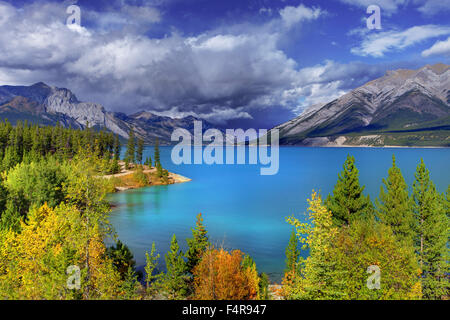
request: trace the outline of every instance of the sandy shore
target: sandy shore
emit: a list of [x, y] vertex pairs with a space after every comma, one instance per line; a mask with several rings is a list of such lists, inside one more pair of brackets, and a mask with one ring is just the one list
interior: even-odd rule
[[[191, 181], [191, 179], [175, 173], [169, 172], [168, 177], [168, 183], [161, 183], [159, 180], [156, 184], [151, 182], [148, 186], [157, 185], [167, 185], [174, 184], [183, 183]], [[121, 169], [122, 169], [120, 173], [109, 175], [105, 175], [101, 177], [107, 179], [118, 178], [122, 180], [127, 180], [128, 176], [132, 176], [135, 172], [132, 170], [125, 170], [125, 166], [123, 162], [120, 162]], [[131, 189], [141, 188], [141, 186], [134, 184], [129, 185], [119, 186], [115, 187], [116, 191], [123, 191]], [[150, 168], [147, 166], [143, 166], [144, 169], [143, 172], [150, 175], [155, 174], [157, 170], [155, 167]]]

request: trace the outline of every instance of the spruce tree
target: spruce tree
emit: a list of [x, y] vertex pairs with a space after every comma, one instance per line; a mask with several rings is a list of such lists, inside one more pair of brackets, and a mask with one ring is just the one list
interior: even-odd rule
[[413, 237], [413, 220], [412, 205], [408, 191], [408, 187], [403, 177], [400, 169], [396, 165], [395, 156], [393, 156], [393, 165], [388, 171], [388, 178], [382, 180], [384, 185], [380, 189], [379, 202], [377, 199], [377, 210], [378, 216], [383, 223], [390, 226], [393, 232], [398, 239], [404, 241], [411, 242]]
[[207, 249], [209, 245], [209, 239], [208, 241], [207, 231], [203, 224], [203, 220], [202, 215], [200, 212], [197, 216], [196, 224], [195, 228], [192, 228], [192, 238], [186, 239], [188, 246], [188, 251], [186, 252], [187, 264], [187, 270], [191, 273], [200, 260], [203, 254]]
[[144, 141], [142, 139], [138, 139], [136, 154], [136, 160], [138, 164], [142, 164], [143, 157]]
[[359, 172], [354, 163], [355, 161], [353, 156], [348, 155], [343, 167], [343, 171], [338, 176], [338, 180], [333, 191], [333, 195], [328, 196], [325, 204], [332, 213], [333, 221], [335, 225], [340, 226], [349, 224], [351, 220], [370, 217], [373, 213], [373, 207], [369, 197], [363, 194], [364, 186], [360, 186], [359, 179]]
[[157, 138], [155, 143], [154, 150], [154, 161], [156, 168], [159, 162], [160, 165], [160, 156], [159, 143], [159, 139]]
[[450, 218], [450, 184], [447, 189], [445, 202], [445, 209], [447, 217], [448, 218]]
[[128, 143], [127, 142], [126, 161], [128, 163], [135, 163], [135, 143], [134, 130], [130, 128]]
[[285, 273], [287, 273], [291, 272], [295, 274], [297, 271], [297, 264], [300, 256], [300, 252], [298, 246], [298, 241], [295, 230], [294, 228], [291, 233], [291, 237], [290, 238], [289, 243], [286, 249], [286, 266]]
[[109, 169], [110, 173], [111, 174], [115, 174], [120, 173], [121, 169], [119, 163], [117, 159], [113, 159], [111, 163], [110, 170]]
[[114, 160], [119, 160], [120, 156], [121, 146], [119, 138], [119, 135], [117, 135], [115, 136], [114, 145]]
[[116, 269], [124, 280], [130, 268], [134, 272], [136, 264], [132, 253], [130, 249], [125, 244], [118, 240], [115, 246], [109, 247], [106, 251], [107, 256], [111, 259]]
[[162, 167], [160, 162], [158, 162], [157, 164], [156, 162], [157, 175], [159, 178], [163, 178], [164, 176], [164, 171]]
[[186, 264], [183, 258], [183, 254], [180, 248], [176, 238], [175, 233], [172, 238], [169, 252], [167, 252], [165, 256], [166, 268], [167, 270], [163, 280], [163, 286], [167, 293], [170, 299], [179, 299], [184, 298], [187, 294]]
[[447, 215], [445, 211], [443, 198], [438, 194], [434, 185], [429, 176], [429, 172], [422, 159], [417, 168], [413, 185], [413, 210], [416, 228], [415, 245], [419, 263], [422, 271], [422, 290], [424, 299], [440, 299], [448, 294], [449, 287], [448, 274], [448, 264], [446, 260], [448, 253], [447, 245], [449, 224]]
[[145, 280], [146, 286], [148, 292], [151, 291], [151, 286], [154, 281], [160, 279], [161, 275], [162, 274], [153, 274], [156, 269], [157, 269], [158, 265], [158, 261], [160, 257], [160, 255], [156, 253], [156, 249], [154, 241], [152, 244], [152, 248], [150, 254], [146, 251], [146, 264], [144, 269], [146, 274], [145, 276]]
[[155, 143], [154, 152], [154, 163], [157, 170], [157, 175], [159, 178], [163, 178], [164, 176], [164, 171], [160, 161], [160, 156], [159, 143], [159, 139], [157, 138]]
[[149, 157], [147, 157], [145, 162], [144, 164], [148, 166], [150, 169], [152, 166], [152, 159], [149, 155]]

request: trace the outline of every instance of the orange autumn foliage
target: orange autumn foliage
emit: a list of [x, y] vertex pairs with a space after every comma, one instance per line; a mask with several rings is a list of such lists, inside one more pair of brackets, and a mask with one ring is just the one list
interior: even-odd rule
[[201, 261], [194, 269], [194, 299], [201, 300], [249, 300], [258, 299], [259, 295], [259, 278], [255, 266], [247, 267], [242, 267], [242, 261], [243, 253], [238, 250], [228, 252], [222, 249], [215, 249], [213, 248], [205, 252]]

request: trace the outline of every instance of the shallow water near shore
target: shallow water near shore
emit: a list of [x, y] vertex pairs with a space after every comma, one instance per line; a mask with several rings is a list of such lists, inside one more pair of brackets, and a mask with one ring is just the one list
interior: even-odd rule
[[[444, 192], [450, 183], [450, 149], [382, 148], [316, 148], [280, 147], [279, 170], [278, 175], [268, 176], [260, 175], [260, 165], [174, 165], [171, 160], [171, 147], [161, 147], [161, 160], [163, 167], [170, 171], [192, 179], [190, 182], [165, 186], [157, 186], [125, 191], [107, 196], [108, 200], [115, 206], [112, 211], [110, 220], [122, 242], [129, 246], [135, 257], [139, 270], [145, 263], [145, 252], [150, 251], [153, 240], [161, 256], [160, 265], [164, 268], [164, 255], [168, 250], [171, 237], [175, 233], [183, 251], [186, 250], [186, 238], [191, 236], [191, 229], [195, 224], [196, 215], [201, 212], [212, 243], [227, 249], [238, 249], [251, 255], [256, 262], [258, 270], [269, 274], [271, 281], [280, 281], [285, 261], [285, 249], [289, 240], [291, 228], [285, 221], [285, 217], [294, 214], [304, 221], [307, 205], [307, 201], [313, 189], [319, 191], [325, 196], [332, 191], [347, 154], [355, 156], [357, 166], [360, 172], [360, 183], [366, 186], [366, 194], [370, 194], [372, 201], [378, 196], [382, 178], [387, 177], [387, 170], [391, 167], [393, 153], [411, 191], [416, 167], [422, 157], [431, 173], [431, 177], [439, 192]], [[146, 147], [144, 157], [153, 155], [153, 147]]]

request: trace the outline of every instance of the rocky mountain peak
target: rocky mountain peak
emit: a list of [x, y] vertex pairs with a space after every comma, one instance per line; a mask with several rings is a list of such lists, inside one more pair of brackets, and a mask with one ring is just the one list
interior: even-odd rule
[[277, 127], [280, 131], [281, 136], [290, 143], [295, 143], [310, 136], [322, 137], [353, 132], [388, 130], [401, 130], [418, 127], [423, 121], [429, 126], [441, 127], [447, 123], [450, 115], [450, 65], [437, 64], [428, 65], [416, 70], [399, 69], [387, 72], [385, 76], [371, 81], [333, 101], [321, 106], [315, 106], [306, 110], [298, 117]]
[[[171, 144], [171, 135], [173, 130], [177, 128], [192, 130], [194, 117], [175, 119], [164, 116], [160, 116], [148, 111], [143, 111], [130, 115], [118, 112], [108, 112], [101, 104], [79, 101], [73, 92], [68, 89], [49, 86], [41, 81], [30, 86], [0, 86], [0, 117], [18, 120], [23, 119], [30, 119], [42, 124], [54, 124], [59, 123], [80, 128], [84, 127], [89, 123], [89, 127], [104, 128], [127, 139], [130, 128], [135, 130], [136, 135], [149, 143], [154, 143], [157, 137], [162, 144]], [[211, 127], [209, 123], [205, 121], [205, 128]]]

